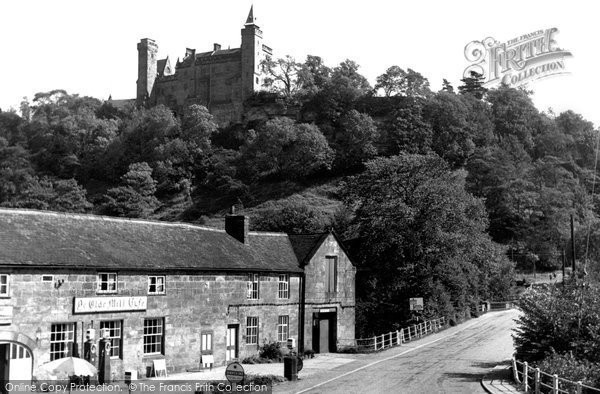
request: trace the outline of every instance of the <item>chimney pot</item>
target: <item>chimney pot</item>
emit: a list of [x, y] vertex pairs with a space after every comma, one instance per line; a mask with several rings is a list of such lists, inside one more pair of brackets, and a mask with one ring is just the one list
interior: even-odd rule
[[222, 50], [221, 49], [221, 45], [217, 43], [214, 43], [214, 51]]

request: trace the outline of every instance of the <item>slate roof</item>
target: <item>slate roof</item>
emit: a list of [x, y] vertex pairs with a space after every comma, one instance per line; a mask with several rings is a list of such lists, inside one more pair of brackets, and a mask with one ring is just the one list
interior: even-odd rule
[[320, 234], [309, 234], [289, 235], [290, 240], [295, 253], [302, 267], [307, 264], [316, 252], [324, 240], [328, 237], [329, 233], [322, 233]]
[[194, 56], [188, 56], [181, 61], [177, 65], [178, 68], [188, 67], [193, 65], [193, 61], [197, 59], [215, 56], [223, 56], [236, 54], [241, 52], [241, 48], [234, 48], [232, 49], [222, 49], [215, 51], [210, 51], [199, 53]]
[[304, 267], [312, 258], [322, 244], [330, 234], [333, 235], [336, 240], [353, 265], [355, 265], [350, 254], [339, 236], [333, 231], [329, 232], [312, 234], [304, 234], [288, 235], [294, 251], [300, 263], [300, 266]]
[[248, 245], [243, 244], [221, 230], [184, 223], [174, 223], [127, 219], [79, 214], [71, 214], [42, 211], [10, 209], [0, 209], [0, 266], [100, 269], [159, 271], [177, 270], [257, 272], [302, 272], [288, 236], [282, 233], [250, 232]]

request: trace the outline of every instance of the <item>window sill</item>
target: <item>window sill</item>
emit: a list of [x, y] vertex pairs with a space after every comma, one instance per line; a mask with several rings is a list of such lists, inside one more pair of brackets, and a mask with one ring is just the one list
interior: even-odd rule
[[142, 357], [142, 361], [150, 360], [154, 360], [161, 359], [165, 358], [164, 354], [160, 353], [155, 353], [151, 354], [144, 354]]

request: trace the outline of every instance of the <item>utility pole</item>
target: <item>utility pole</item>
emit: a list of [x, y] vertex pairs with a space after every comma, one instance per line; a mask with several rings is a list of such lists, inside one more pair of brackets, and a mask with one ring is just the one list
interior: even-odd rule
[[570, 217], [570, 221], [571, 229], [570, 227], [571, 233], [571, 239], [572, 267], [572, 276], [573, 274], [574, 276], [576, 267], [575, 256], [576, 255], [575, 250], [574, 229], [574, 220], [573, 215], [572, 213]]
[[563, 246], [562, 253], [562, 284], [564, 288], [565, 282], [565, 269], [566, 261], [565, 250]]

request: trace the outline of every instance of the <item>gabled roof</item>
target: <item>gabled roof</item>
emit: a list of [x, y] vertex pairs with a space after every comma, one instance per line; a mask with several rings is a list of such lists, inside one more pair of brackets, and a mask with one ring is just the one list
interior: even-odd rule
[[327, 239], [329, 235], [333, 235], [336, 240], [353, 265], [352, 259], [339, 236], [334, 231], [317, 234], [306, 234], [288, 235], [295, 253], [302, 267], [304, 267], [312, 258], [321, 246], [323, 242]]
[[[168, 58], [158, 60], [157, 63], [157, 74], [160, 76], [167, 75], [171, 75], [172, 74], [171, 69], [169, 57], [166, 57]], [[167, 71], [166, 75], [165, 72], [165, 71]]]
[[243, 244], [221, 230], [189, 224], [126, 219], [90, 215], [28, 210], [0, 209], [0, 266], [95, 269], [162, 271], [174, 270], [197, 271], [276, 272], [302, 272], [288, 236], [282, 233], [250, 232], [248, 245]]

